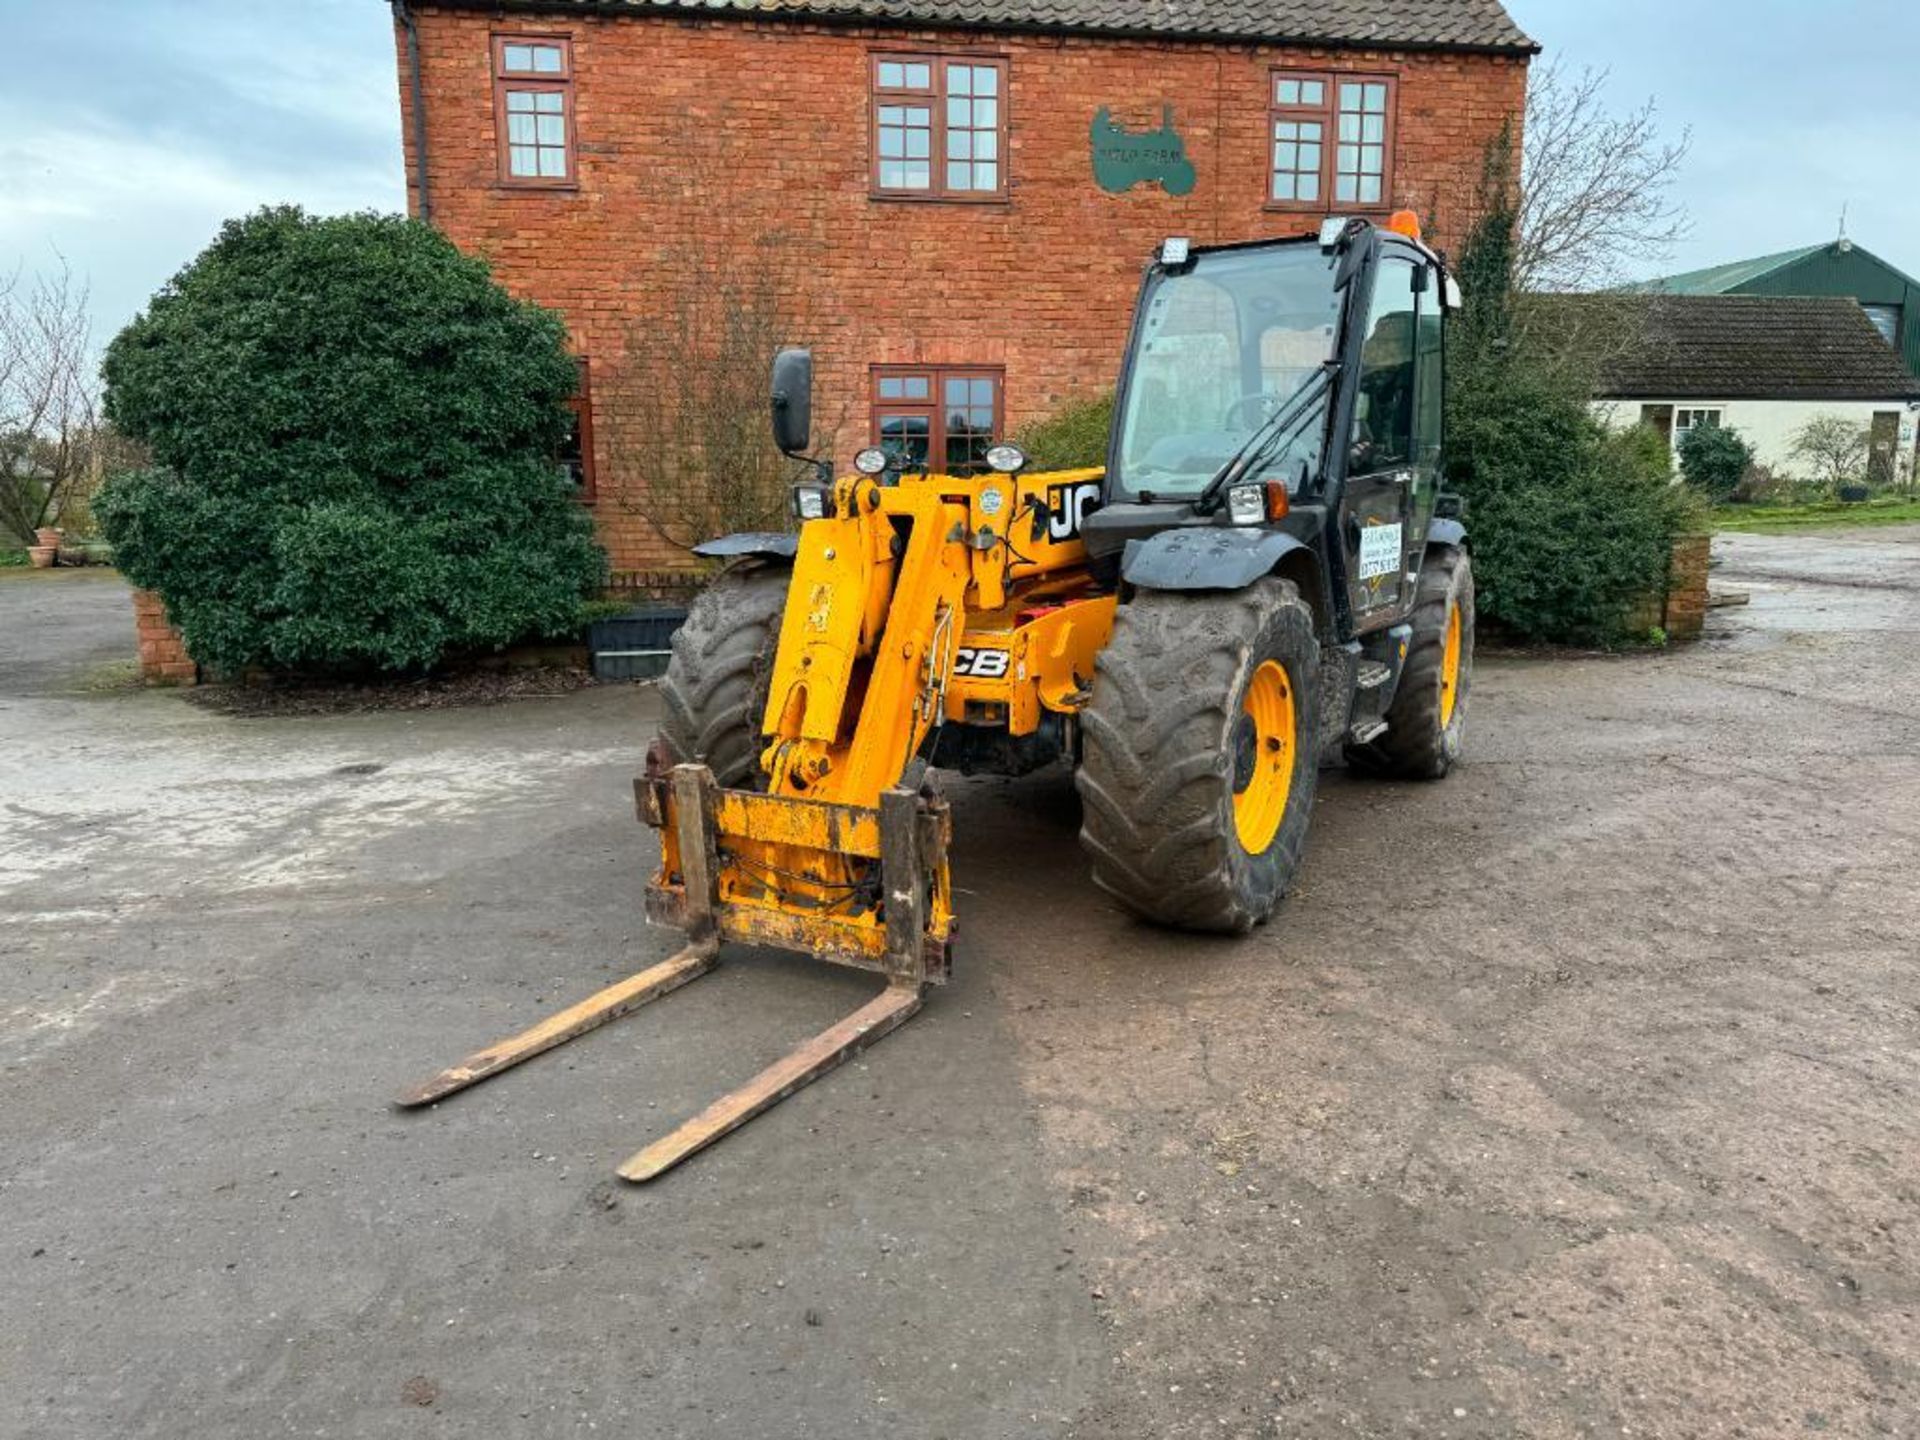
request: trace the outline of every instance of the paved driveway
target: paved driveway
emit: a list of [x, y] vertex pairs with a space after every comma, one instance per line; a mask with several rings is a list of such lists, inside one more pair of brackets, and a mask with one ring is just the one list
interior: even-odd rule
[[865, 995], [861, 979], [747, 955], [661, 1005], [423, 1116], [384, 1107], [403, 1083], [671, 949], [639, 921], [638, 885], [654, 854], [626, 792], [652, 719], [647, 691], [616, 688], [492, 709], [273, 721], [221, 719], [168, 694], [75, 692], [73, 675], [132, 642], [113, 605], [76, 607], [61, 645], [19, 639], [46, 592], [0, 581], [0, 1351], [9, 1435], [500, 1435], [1037, 1437], [1907, 1434], [1920, 1407], [1920, 1110], [1915, 875], [1920, 872], [1920, 533], [1725, 539], [1719, 582], [1752, 592], [1696, 649], [1620, 660], [1487, 662], [1475, 685], [1470, 763], [1439, 787], [1325, 780], [1305, 882], [1273, 926], [1238, 944], [1165, 935], [1119, 916], [1086, 883], [1070, 790], [1056, 777], [955, 786], [963, 946], [956, 983], [900, 1034], [652, 1188], [609, 1186], [617, 1160]]

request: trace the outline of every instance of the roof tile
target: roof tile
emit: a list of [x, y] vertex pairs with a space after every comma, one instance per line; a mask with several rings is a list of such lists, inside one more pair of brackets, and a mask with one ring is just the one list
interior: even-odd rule
[[[628, 9], [638, 12], [697, 13], [754, 18], [830, 19], [861, 23], [951, 24], [971, 28], [1060, 31], [1277, 42], [1486, 50], [1532, 53], [1537, 47], [1508, 15], [1500, 0], [1023, 0], [740, 0], [504, 0], [506, 8], [554, 11]], [[438, 0], [499, 10], [503, 0]]]
[[1625, 294], [1537, 296], [1551, 323], [1557, 318], [1561, 332], [1603, 337], [1599, 394], [1609, 398], [1686, 399], [1811, 399], [1920, 400], [1920, 386], [1853, 298], [1726, 295]]

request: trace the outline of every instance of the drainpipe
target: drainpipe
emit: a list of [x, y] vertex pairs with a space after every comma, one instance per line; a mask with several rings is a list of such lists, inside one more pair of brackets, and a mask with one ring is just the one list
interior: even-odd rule
[[426, 122], [418, 25], [416, 16], [407, 0], [392, 0], [392, 9], [397, 22], [404, 27], [406, 33], [415, 174], [419, 217], [424, 223], [432, 224], [432, 211], [428, 179], [429, 173]]

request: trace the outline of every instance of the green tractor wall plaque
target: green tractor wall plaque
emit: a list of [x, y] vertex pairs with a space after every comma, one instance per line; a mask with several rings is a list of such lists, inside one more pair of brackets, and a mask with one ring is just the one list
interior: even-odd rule
[[1158, 182], [1169, 196], [1187, 196], [1195, 187], [1197, 174], [1185, 151], [1184, 143], [1174, 127], [1173, 106], [1164, 106], [1160, 128], [1136, 134], [1113, 122], [1108, 108], [1102, 106], [1091, 123], [1092, 159], [1096, 182], [1104, 191], [1120, 195], [1137, 185]]

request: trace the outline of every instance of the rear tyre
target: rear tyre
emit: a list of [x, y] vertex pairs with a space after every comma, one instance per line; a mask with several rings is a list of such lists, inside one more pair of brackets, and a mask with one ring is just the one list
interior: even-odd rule
[[1396, 778], [1434, 780], [1445, 776], [1460, 755], [1471, 685], [1475, 611], [1474, 587], [1469, 558], [1463, 550], [1447, 547], [1429, 551], [1421, 572], [1412, 619], [1413, 632], [1404, 673], [1386, 716], [1387, 731], [1369, 745], [1348, 747], [1349, 766], [1363, 773]]
[[1097, 660], [1092, 697], [1082, 716], [1084, 752], [1075, 781], [1083, 801], [1082, 843], [1092, 859], [1094, 882], [1134, 912], [1153, 921], [1194, 930], [1243, 933], [1266, 920], [1291, 883], [1301, 861], [1317, 780], [1316, 724], [1319, 651], [1311, 612], [1290, 582], [1268, 578], [1241, 592], [1215, 594], [1141, 593], [1118, 610], [1111, 638]]
[[664, 710], [660, 733], [669, 763], [705, 762], [723, 788], [761, 788], [765, 781], [760, 768], [761, 728], [791, 571], [783, 566], [748, 566], [725, 571], [696, 598], [683, 625], [673, 638], [671, 660], [659, 686]]

